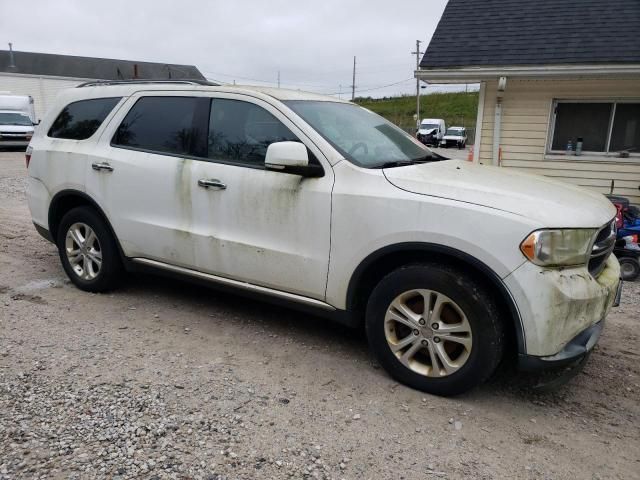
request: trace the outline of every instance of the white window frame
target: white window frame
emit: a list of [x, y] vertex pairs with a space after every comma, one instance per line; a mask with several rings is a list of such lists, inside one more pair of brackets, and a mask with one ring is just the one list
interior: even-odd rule
[[[630, 98], [573, 98], [571, 99], [553, 99], [551, 108], [550, 123], [548, 130], [549, 134], [547, 139], [546, 154], [551, 155], [562, 155], [566, 154], [566, 150], [552, 150], [553, 140], [555, 134], [555, 130], [557, 113], [557, 107], [559, 103], [606, 103], [613, 104], [610, 116], [606, 141], [606, 151], [582, 151], [582, 155], [594, 157], [596, 156], [603, 157], [618, 158], [615, 152], [609, 151], [616, 110], [619, 103], [640, 103], [640, 99]], [[640, 158], [640, 152], [629, 152], [630, 158], [636, 159]]]

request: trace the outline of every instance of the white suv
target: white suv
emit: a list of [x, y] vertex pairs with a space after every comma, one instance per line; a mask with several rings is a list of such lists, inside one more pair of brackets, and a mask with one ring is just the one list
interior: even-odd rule
[[526, 370], [572, 364], [586, 357], [598, 338], [606, 315], [619, 296], [619, 264], [611, 253], [615, 235], [615, 208], [604, 196], [546, 178], [528, 176], [515, 171], [444, 159], [383, 118], [354, 104], [312, 94], [276, 89], [213, 86], [185, 82], [139, 83], [84, 86], [64, 92], [38, 128], [27, 152], [29, 205], [37, 231], [57, 245], [65, 271], [78, 288], [99, 293], [116, 287], [124, 271], [152, 269], [291, 303], [353, 326], [365, 324], [370, 346], [381, 365], [398, 380], [423, 391], [444, 395], [458, 394], [488, 379], [503, 357]]

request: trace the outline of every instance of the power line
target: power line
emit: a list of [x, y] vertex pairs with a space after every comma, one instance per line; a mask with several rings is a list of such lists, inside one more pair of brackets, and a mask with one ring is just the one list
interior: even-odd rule
[[[356, 92], [358, 93], [367, 92], [381, 89], [393, 86], [410, 81], [412, 81], [415, 79], [412, 77], [407, 79], [406, 79], [388, 84], [377, 86], [376, 87], [357, 89]], [[326, 95], [337, 95], [341, 93], [342, 92], [334, 92], [330, 93], [323, 93]]]

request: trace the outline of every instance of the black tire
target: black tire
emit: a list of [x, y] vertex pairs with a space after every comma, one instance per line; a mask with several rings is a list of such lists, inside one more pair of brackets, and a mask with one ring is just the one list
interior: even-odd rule
[[[495, 370], [501, 360], [505, 346], [505, 333], [504, 324], [492, 294], [484, 288], [482, 284], [465, 273], [441, 264], [415, 264], [402, 267], [385, 276], [374, 289], [369, 299], [366, 312], [366, 329], [370, 347], [381, 366], [395, 379], [413, 388], [436, 395], [449, 396], [463, 393], [487, 380]], [[413, 289], [423, 289], [435, 291], [446, 296], [460, 308], [466, 317], [471, 330], [472, 342], [467, 358], [457, 371], [441, 377], [428, 376], [414, 371], [403, 364], [392, 351], [385, 334], [385, 316], [392, 302], [400, 295]]]
[[[81, 290], [92, 292], [106, 292], [117, 287], [121, 278], [123, 270], [122, 263], [116, 241], [103, 218], [91, 207], [82, 206], [74, 208], [64, 215], [59, 226], [57, 236], [57, 243], [60, 259], [64, 269], [71, 281]], [[97, 238], [101, 260], [101, 264], [94, 278], [84, 278], [74, 270], [67, 255], [66, 246], [67, 233], [72, 226], [78, 224], [84, 224], [91, 228]]]
[[633, 281], [637, 279], [640, 275], [640, 263], [638, 259], [630, 257], [620, 257], [619, 261], [621, 269], [621, 276], [623, 280], [628, 281]]

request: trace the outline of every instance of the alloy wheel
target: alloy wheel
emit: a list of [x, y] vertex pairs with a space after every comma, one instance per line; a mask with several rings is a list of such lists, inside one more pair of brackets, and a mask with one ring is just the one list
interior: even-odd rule
[[430, 377], [446, 377], [458, 371], [468, 360], [473, 344], [471, 327], [465, 314], [455, 302], [443, 294], [435, 291], [422, 289], [413, 289], [398, 295], [386, 310], [384, 322], [385, 335], [389, 348], [403, 365], [416, 373]]
[[76, 274], [84, 280], [93, 280], [99, 275], [102, 264], [102, 252], [99, 240], [92, 228], [84, 223], [79, 222], [71, 225], [67, 232], [65, 240], [65, 250], [67, 258], [71, 267]]

